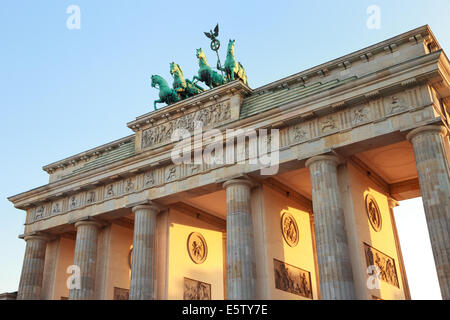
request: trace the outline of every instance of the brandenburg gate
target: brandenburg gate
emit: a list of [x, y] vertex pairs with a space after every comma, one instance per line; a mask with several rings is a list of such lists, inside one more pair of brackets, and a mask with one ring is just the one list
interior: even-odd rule
[[[450, 63], [428, 26], [423, 26], [366, 48], [255, 89], [247, 85], [247, 76], [241, 64], [227, 58], [223, 68], [212, 72], [201, 49], [197, 50], [199, 78], [185, 82], [180, 67], [173, 62], [174, 89], [161, 77], [152, 75], [152, 85], [160, 91], [161, 102], [169, 104], [127, 123], [133, 134], [42, 167], [49, 175], [49, 183], [9, 198], [16, 208], [26, 211], [24, 234], [26, 247], [17, 299], [301, 299], [411, 299], [393, 213], [398, 201], [422, 196], [442, 297], [450, 300], [450, 201], [449, 158]], [[250, 161], [250, 139], [244, 136], [244, 161], [179, 163], [173, 162], [173, 133], [180, 128], [193, 137], [197, 122], [201, 122], [203, 130], [217, 136], [231, 130], [252, 130], [259, 136], [264, 128], [267, 132], [266, 143], [278, 143], [277, 171], [272, 174], [263, 174], [261, 162]], [[222, 141], [227, 147], [225, 154], [233, 156], [238, 153], [236, 139], [228, 137]], [[227, 52], [234, 55], [234, 41], [230, 41]], [[218, 30], [209, 34], [215, 45]], [[191, 153], [205, 151], [200, 143]], [[200, 82], [206, 83], [208, 90], [201, 89]]]

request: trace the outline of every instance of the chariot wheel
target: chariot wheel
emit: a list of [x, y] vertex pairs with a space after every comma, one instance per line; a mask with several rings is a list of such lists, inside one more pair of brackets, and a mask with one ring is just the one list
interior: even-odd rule
[[216, 39], [215, 39], [211, 42], [210, 46], [213, 51], [218, 51], [220, 47], [220, 41]]

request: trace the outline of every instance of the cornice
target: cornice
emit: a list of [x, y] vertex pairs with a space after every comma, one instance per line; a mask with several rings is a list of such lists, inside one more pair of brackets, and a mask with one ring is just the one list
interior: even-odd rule
[[373, 56], [377, 54], [389, 51], [396, 51], [399, 46], [406, 43], [424, 41], [425, 38], [430, 37], [430, 41], [435, 43], [437, 49], [441, 49], [436, 39], [432, 33], [428, 25], [425, 25], [367, 47], [346, 55], [289, 76], [270, 83], [255, 89], [252, 91], [256, 94], [262, 91], [266, 91], [271, 90], [280, 86], [287, 86], [291, 83], [299, 82], [306, 83], [310, 78], [318, 76], [323, 76], [337, 69], [344, 70], [350, 67], [353, 62], [361, 60], [365, 61], [373, 59]]
[[[439, 59], [442, 52], [438, 51], [403, 63], [401, 68], [397, 65], [390, 67], [392, 71], [383, 78], [368, 75], [349, 84], [344, 88], [340, 87], [322, 94], [322, 98], [315, 96], [308, 98], [308, 101], [300, 100], [293, 105], [274, 110], [245, 119], [239, 120], [228, 124], [227, 128], [247, 126], [252, 126], [259, 120], [263, 118], [265, 123], [276, 125], [280, 121], [277, 117], [286, 117], [286, 121], [292, 120], [288, 117], [304, 118], [305, 112], [313, 117], [318, 116], [312, 108], [325, 98], [330, 104], [320, 109], [329, 109], [332, 113], [334, 105], [340, 108], [344, 105], [349, 105], [353, 100], [360, 101], [367, 98], [367, 94], [371, 92], [368, 83], [373, 82], [389, 81], [402, 73], [404, 77], [378, 91], [379, 95], [390, 88], [416, 85], [420, 78], [409, 78], [407, 73], [417, 69], [425, 69], [425, 65], [431, 65]], [[77, 184], [77, 191], [94, 187], [101, 183], [120, 178], [119, 170], [126, 168], [132, 172], [139, 172], [149, 168], [163, 165], [170, 156], [171, 144], [162, 148], [146, 151], [131, 157], [112, 164], [43, 186], [8, 198], [17, 208], [25, 209], [29, 198], [43, 197], [41, 201], [46, 201], [67, 194], [68, 190], [61, 189], [70, 189], [72, 185]], [[363, 86], [368, 87], [367, 91], [353, 97], [349, 96], [349, 92]], [[344, 104], [337, 102], [343, 100]], [[425, 78], [431, 75], [424, 75]], [[342, 100], [342, 96], [347, 98]]]
[[88, 150], [67, 158], [51, 163], [41, 168], [49, 174], [51, 174], [56, 170], [60, 168], [64, 168], [70, 165], [76, 164], [81, 161], [87, 161], [93, 157], [99, 156], [104, 153], [115, 149], [124, 144], [132, 142], [134, 138], [134, 134], [128, 136], [114, 141]]
[[189, 98], [140, 116], [136, 118], [137, 119], [126, 124], [127, 126], [134, 131], [138, 131], [141, 127], [156, 123], [162, 119], [167, 120], [176, 115], [184, 115], [195, 111], [199, 109], [199, 107], [211, 101], [217, 100], [227, 95], [239, 93], [243, 96], [250, 94], [254, 91], [239, 80], [235, 80], [219, 87], [214, 88], [201, 93], [193, 97]]

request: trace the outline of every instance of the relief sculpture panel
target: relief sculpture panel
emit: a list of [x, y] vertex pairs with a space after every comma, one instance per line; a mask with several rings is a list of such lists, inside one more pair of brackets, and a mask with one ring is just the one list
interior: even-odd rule
[[216, 125], [231, 119], [231, 108], [229, 102], [225, 103], [219, 103], [192, 113], [145, 130], [142, 133], [142, 139], [141, 144], [142, 148], [146, 148], [156, 146], [165, 143], [170, 143], [172, 134], [176, 129], [184, 129], [188, 131], [192, 134], [194, 130], [195, 123], [201, 120], [203, 128], [211, 128]]
[[313, 299], [310, 272], [301, 269], [278, 260], [274, 259], [274, 264], [275, 286], [277, 289], [301, 296], [308, 298]]
[[[379, 279], [383, 281], [399, 288], [399, 283], [395, 265], [394, 259], [381, 252], [370, 246], [364, 243], [365, 255], [366, 257], [367, 267], [376, 266], [379, 271]], [[372, 273], [368, 275], [373, 275], [378, 272], [376, 270], [372, 270]]]
[[183, 299], [186, 300], [211, 300], [211, 284], [210, 284], [196, 280], [187, 278], [184, 278], [184, 292]]
[[114, 287], [114, 300], [129, 300], [129, 289], [120, 288], [116, 287]]

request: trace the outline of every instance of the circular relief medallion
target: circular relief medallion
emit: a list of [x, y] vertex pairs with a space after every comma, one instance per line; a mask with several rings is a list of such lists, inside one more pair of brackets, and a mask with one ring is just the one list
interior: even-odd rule
[[299, 233], [298, 226], [295, 219], [291, 213], [287, 212], [284, 212], [281, 218], [281, 227], [283, 236], [285, 240], [289, 246], [294, 247], [298, 244], [299, 238]]
[[187, 242], [187, 246], [188, 252], [190, 257], [194, 263], [199, 264], [203, 263], [206, 259], [207, 255], [207, 244], [205, 239], [204, 238], [200, 233], [196, 232], [192, 232], [188, 237]]
[[366, 212], [368, 216], [371, 225], [376, 232], [380, 231], [382, 226], [382, 220], [380, 211], [377, 203], [375, 199], [372, 195], [368, 194], [367, 194], [365, 198]]

